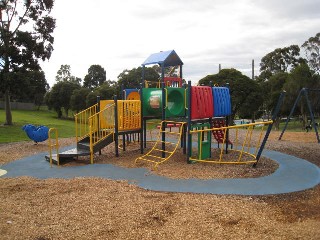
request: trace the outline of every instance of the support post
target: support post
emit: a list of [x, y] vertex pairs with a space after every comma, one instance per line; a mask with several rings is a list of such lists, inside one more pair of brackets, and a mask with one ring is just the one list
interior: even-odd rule
[[269, 125], [263, 140], [256, 157], [256, 163], [253, 164], [253, 167], [257, 167], [256, 166], [261, 156], [263, 150], [267, 141], [273, 126], [273, 123], [277, 117], [284, 99], [285, 95], [285, 91], [283, 91], [280, 95], [276, 106], [273, 112], [272, 119], [273, 122]]
[[287, 119], [284, 127], [280, 135], [278, 140], [282, 140], [281, 139], [287, 127], [291, 117], [292, 116], [297, 105], [300, 99], [302, 94], [305, 90], [305, 88], [301, 89], [291, 110], [289, 115]]
[[[165, 89], [164, 74], [164, 66], [160, 66], [162, 67], [162, 72], [161, 76], [162, 82], [161, 81], [162, 95], [162, 120], [163, 122], [166, 118], [165, 114], [166, 106], [166, 93]], [[165, 133], [165, 124], [163, 124], [161, 125], [162, 137], [162, 158], [165, 158], [165, 142], [166, 138]]]
[[188, 81], [188, 91], [187, 97], [188, 103], [187, 120], [187, 163], [191, 163], [190, 159], [192, 151], [192, 137], [190, 132], [191, 128], [191, 107], [192, 109], [191, 102], [192, 93], [191, 88], [191, 81]]
[[320, 143], [319, 135], [318, 132], [314, 116], [310, 101], [308, 95], [308, 89], [305, 89], [304, 93], [308, 107], [311, 118], [312, 123], [313, 127], [315, 130], [318, 143]]
[[144, 133], [146, 133], [146, 130], [144, 122], [143, 109], [143, 88], [144, 84], [143, 83], [145, 75], [145, 67], [146, 66], [142, 65], [142, 75], [140, 85], [140, 92], [139, 90], [140, 96], [140, 108], [141, 114], [140, 112], [141, 117], [140, 119], [141, 123], [140, 138], [140, 153], [143, 154], [144, 152], [144, 147], [146, 147], [146, 139], [144, 139]]
[[[97, 113], [100, 112], [100, 96], [97, 96], [97, 109], [96, 111]], [[97, 131], [100, 132], [100, 117], [98, 113], [97, 118], [97, 122], [98, 126]], [[101, 149], [99, 151], [99, 155], [100, 155], [102, 154]]]
[[115, 105], [114, 114], [115, 120], [114, 118], [115, 126], [115, 131], [114, 135], [115, 145], [115, 153], [116, 157], [119, 157], [119, 153], [118, 144], [119, 146], [118, 139], [118, 112], [117, 95], [115, 95], [114, 98]]

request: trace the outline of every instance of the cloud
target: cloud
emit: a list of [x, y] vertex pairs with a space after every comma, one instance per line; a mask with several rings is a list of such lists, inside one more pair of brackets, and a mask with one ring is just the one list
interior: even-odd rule
[[231, 67], [240, 69], [250, 77], [251, 62], [254, 58], [257, 67], [261, 58], [276, 48], [288, 46], [294, 44], [301, 45], [305, 40], [319, 32], [320, 18], [318, 11], [320, 4], [320, 0], [289, 1], [263, 0], [245, 0], [231, 1], [209, 0], [156, 0], [152, 1], [142, 0], [133, 1], [129, 0], [113, 1], [93, 0], [89, 2], [81, 0], [56, 0], [53, 13], [57, 20], [57, 27], [54, 34], [55, 39], [54, 48], [50, 61], [42, 64], [49, 84], [53, 86], [56, 73], [62, 64], [70, 64], [73, 75], [83, 78], [92, 64], [98, 64], [105, 68], [108, 79], [117, 80], [117, 76], [125, 69], [131, 69], [137, 67], [151, 54], [163, 50], [175, 49], [184, 63], [184, 76], [188, 79], [196, 81], [208, 74], [217, 73], [219, 64], [224, 68]]

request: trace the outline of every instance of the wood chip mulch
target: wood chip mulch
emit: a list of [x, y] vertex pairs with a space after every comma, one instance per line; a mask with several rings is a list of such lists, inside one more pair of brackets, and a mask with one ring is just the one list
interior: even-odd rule
[[[52, 179], [42, 180], [27, 177], [17, 178], [0, 178], [0, 239], [32, 239], [36, 240], [57, 239], [319, 239], [320, 233], [320, 185], [305, 191], [287, 194], [260, 196], [209, 195], [203, 194], [155, 192], [141, 189], [124, 181], [115, 181], [97, 178]], [[186, 164], [183, 153], [179, 152], [175, 157], [162, 165], [154, 173], [173, 178], [187, 178], [194, 177], [204, 179], [208, 178], [257, 177], [267, 175], [273, 172], [278, 166], [268, 159], [263, 159], [257, 168], [253, 169], [248, 165], [239, 166], [204, 164]], [[315, 133], [294, 133], [286, 132], [281, 141], [277, 140], [280, 132], [272, 132], [266, 148], [298, 156], [320, 166], [320, 144], [316, 143]], [[0, 169], [2, 164], [47, 150], [46, 142], [35, 145], [30, 142], [0, 144]], [[133, 157], [139, 154], [139, 147], [132, 144], [125, 153], [120, 150], [120, 158], [115, 158], [112, 149], [105, 149], [101, 156], [96, 155], [95, 160], [99, 165], [106, 162], [128, 167], [136, 167], [133, 163]], [[60, 146], [73, 145], [74, 139], [60, 139]], [[72, 164], [86, 164], [87, 159]], [[149, 166], [142, 164], [144, 168]]]

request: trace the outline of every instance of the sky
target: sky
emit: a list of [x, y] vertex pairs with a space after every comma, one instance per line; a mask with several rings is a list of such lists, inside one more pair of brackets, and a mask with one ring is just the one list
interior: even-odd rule
[[295, 44], [300, 46], [307, 40], [320, 32], [320, 0], [195, 0], [92, 0], [88, 1], [80, 0], [55, 0], [55, 4], [51, 14], [56, 20], [56, 28], [54, 32], [54, 50], [49, 61], [41, 63], [48, 82], [51, 87], [55, 84], [55, 77], [61, 65], [68, 64], [71, 68], [71, 75], [84, 79], [90, 66], [96, 64], [101, 66], [106, 70], [107, 80], [115, 80], [123, 70], [137, 68], [152, 54], [162, 51], [175, 50], [183, 62], [183, 78], [196, 84], [200, 79], [210, 74], [218, 73], [220, 63], [223, 68], [234, 68], [251, 77], [252, 61], [255, 60], [255, 75], [259, 75], [259, 66], [261, 58], [277, 48], [282, 48]]

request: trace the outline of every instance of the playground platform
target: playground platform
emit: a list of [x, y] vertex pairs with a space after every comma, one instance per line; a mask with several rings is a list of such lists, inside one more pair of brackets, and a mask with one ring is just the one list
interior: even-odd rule
[[[76, 177], [99, 177], [114, 180], [126, 180], [130, 183], [145, 189], [155, 191], [178, 192], [191, 193], [214, 194], [256, 195], [264, 195], [288, 193], [305, 190], [314, 187], [320, 183], [320, 168], [306, 160], [282, 153], [268, 150], [264, 150], [264, 156], [277, 162], [280, 166], [273, 174], [258, 178], [230, 179], [211, 179], [207, 180], [193, 179], [172, 179], [165, 177], [156, 175], [146, 168], [124, 168], [108, 164], [93, 164], [81, 166], [59, 167], [54, 164], [52, 168], [45, 159], [46, 152], [11, 162], [0, 167], [3, 173], [8, 172], [0, 177], [7, 178], [25, 176], [35, 177], [40, 179], [57, 178], [68, 179]], [[68, 150], [68, 147], [63, 150]]]

